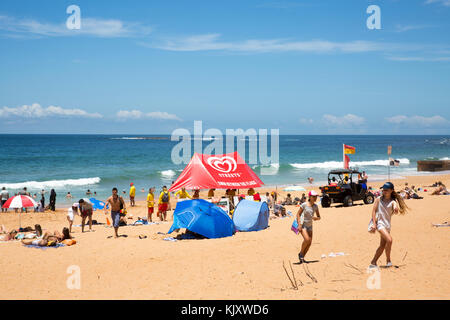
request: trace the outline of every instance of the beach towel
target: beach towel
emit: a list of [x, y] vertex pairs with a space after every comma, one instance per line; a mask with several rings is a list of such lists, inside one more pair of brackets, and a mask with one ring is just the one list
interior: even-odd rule
[[43, 246], [33, 245], [24, 245], [25, 247], [32, 248], [40, 249], [44, 250], [50, 248], [58, 248], [66, 246], [67, 245], [61, 244], [63, 243], [59, 243], [53, 246], [45, 246], [41, 247]]
[[297, 219], [294, 219], [293, 223], [292, 224], [291, 229], [294, 233], [298, 235], [299, 234], [298, 225]]
[[168, 238], [165, 238], [162, 240], [175, 242], [178, 240], [172, 237], [166, 237]]

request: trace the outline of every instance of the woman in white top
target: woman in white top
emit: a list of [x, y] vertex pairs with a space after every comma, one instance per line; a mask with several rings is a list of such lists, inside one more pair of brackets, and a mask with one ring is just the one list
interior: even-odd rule
[[299, 209], [297, 213], [297, 217], [298, 231], [302, 236], [304, 240], [302, 244], [300, 253], [298, 254], [300, 263], [305, 262], [304, 258], [310, 247], [312, 242], [313, 230], [312, 226], [314, 220], [320, 220], [319, 208], [315, 203], [317, 199], [318, 195], [314, 190], [309, 192], [309, 197], [308, 201], [302, 204]]
[[400, 213], [404, 214], [408, 208], [405, 203], [402, 197], [394, 191], [394, 185], [390, 182], [386, 182], [382, 188], [382, 195], [375, 200], [372, 212], [372, 218], [369, 225], [369, 232], [375, 233], [376, 229], [380, 234], [380, 244], [376, 251], [371, 263], [370, 267], [377, 267], [377, 261], [385, 250], [387, 262], [386, 267], [392, 267], [390, 252], [391, 254], [392, 242], [392, 238], [390, 234], [391, 226], [391, 215]]

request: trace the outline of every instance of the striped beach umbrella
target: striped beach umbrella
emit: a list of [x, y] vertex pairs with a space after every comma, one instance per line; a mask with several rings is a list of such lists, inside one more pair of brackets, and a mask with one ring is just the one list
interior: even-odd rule
[[[31, 197], [23, 195], [18, 195], [12, 197], [8, 199], [2, 207], [5, 208], [19, 209], [20, 208], [34, 207], [38, 205], [37, 204]], [[23, 210], [20, 210], [19, 215], [19, 226], [21, 229], [21, 211]]]
[[3, 206], [3, 208], [15, 208], [13, 209], [20, 208], [34, 207], [38, 205], [37, 204], [31, 197], [23, 195], [18, 195], [12, 197], [7, 200]]

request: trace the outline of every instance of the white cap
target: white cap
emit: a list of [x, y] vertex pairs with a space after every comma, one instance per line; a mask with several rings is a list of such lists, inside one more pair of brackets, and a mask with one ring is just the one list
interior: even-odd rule
[[72, 207], [74, 207], [78, 208], [79, 207], [79, 203], [73, 203]]
[[316, 191], [312, 190], [309, 192], [309, 196], [318, 196], [318, 193]]

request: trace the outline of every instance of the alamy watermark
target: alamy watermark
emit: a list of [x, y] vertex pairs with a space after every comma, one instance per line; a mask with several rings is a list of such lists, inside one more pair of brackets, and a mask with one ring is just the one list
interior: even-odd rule
[[366, 25], [369, 30], [372, 30], [377, 29], [377, 30], [381, 29], [381, 10], [379, 6], [377, 5], [371, 5], [367, 7], [366, 13], [371, 15], [367, 18]]
[[80, 30], [81, 28], [81, 10], [79, 6], [77, 5], [71, 5], [67, 7], [66, 12], [66, 13], [71, 15], [66, 19], [66, 25], [67, 29], [72, 30]]
[[366, 281], [366, 287], [370, 290], [377, 290], [381, 289], [381, 273], [379, 269], [377, 268], [369, 268], [371, 267], [367, 268], [367, 273], [370, 274]]
[[71, 265], [67, 268], [66, 273], [70, 275], [69, 276], [66, 281], [66, 285], [68, 289], [72, 290], [76, 289], [77, 290], [81, 289], [81, 270], [79, 266], [77, 265]]
[[[245, 130], [241, 129], [226, 129], [224, 134], [221, 130], [214, 128], [210, 128], [204, 131], [202, 121], [194, 121], [194, 130], [193, 134], [187, 129], [183, 128], [179, 128], [173, 131], [171, 135], [171, 141], [179, 141], [171, 150], [171, 159], [174, 164], [188, 164], [193, 155], [192, 151], [199, 154], [220, 155], [237, 151], [243, 160], [248, 155], [247, 163], [251, 166], [260, 166], [260, 175], [273, 175], [277, 173], [279, 161], [279, 129], [270, 129], [270, 135], [268, 129], [258, 129], [250, 128]], [[230, 172], [235, 165], [234, 160], [229, 157], [224, 157], [220, 158], [212, 158], [209, 164], [226, 172]], [[270, 154], [269, 151], [269, 137], [270, 139]]]

